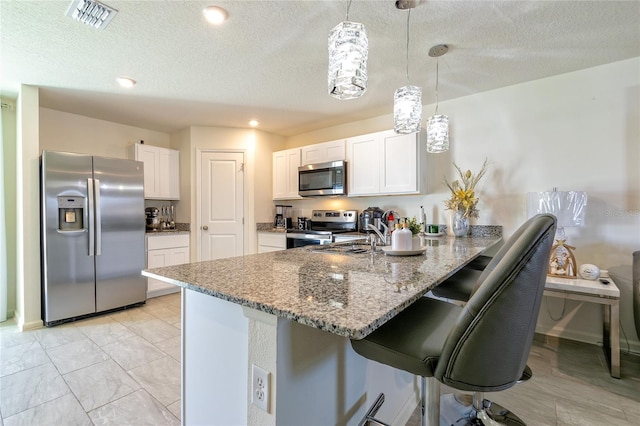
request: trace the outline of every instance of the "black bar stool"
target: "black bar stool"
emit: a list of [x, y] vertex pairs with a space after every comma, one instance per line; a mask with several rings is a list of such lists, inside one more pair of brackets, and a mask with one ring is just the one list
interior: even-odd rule
[[422, 425], [439, 425], [439, 382], [458, 390], [473, 392], [473, 414], [469, 420], [473, 424], [524, 424], [519, 418], [501, 407], [495, 420], [490, 417], [495, 411], [485, 405], [484, 392], [498, 391], [510, 388], [522, 378], [532, 341], [543, 293], [549, 256], [555, 234], [556, 220], [552, 215], [540, 214], [527, 221], [502, 247], [501, 256], [484, 275], [481, 283], [464, 307], [425, 297], [420, 299], [364, 339], [351, 341], [353, 349], [364, 357], [421, 376]]

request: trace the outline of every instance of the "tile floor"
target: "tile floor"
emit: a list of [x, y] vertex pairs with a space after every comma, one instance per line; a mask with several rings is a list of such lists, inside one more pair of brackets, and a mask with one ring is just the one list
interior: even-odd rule
[[[145, 306], [55, 327], [19, 333], [10, 321], [0, 324], [0, 426], [25, 425], [176, 425], [180, 423], [180, 295], [174, 294], [149, 300]], [[609, 377], [603, 350], [598, 346], [537, 335], [529, 359], [534, 375], [532, 379], [509, 390], [491, 394], [489, 398], [511, 409], [529, 425], [615, 425], [620, 426], [637, 425], [640, 418], [640, 357], [622, 354], [622, 380]], [[420, 425], [417, 410], [407, 426]], [[443, 394], [453, 391], [443, 386]]]
[[12, 320], [0, 324], [0, 426], [23, 425], [176, 425], [180, 425], [180, 293], [149, 299], [144, 306], [62, 325], [20, 333]]
[[[529, 426], [546, 426], [550, 425], [565, 426], [573, 425], [588, 426], [628, 426], [640, 424], [640, 357], [623, 354], [621, 365], [621, 379], [615, 379], [610, 376], [603, 350], [599, 346], [545, 336], [536, 334], [528, 363], [533, 372], [533, 376], [529, 381], [517, 385], [508, 390], [494, 393], [486, 393], [485, 397], [509, 409], [518, 416]], [[417, 410], [406, 426], [417, 426], [421, 423]], [[442, 386], [441, 393], [452, 393], [453, 389]]]

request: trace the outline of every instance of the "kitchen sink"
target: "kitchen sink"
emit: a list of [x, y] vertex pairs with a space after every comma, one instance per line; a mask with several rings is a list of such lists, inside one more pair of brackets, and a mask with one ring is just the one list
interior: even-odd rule
[[314, 246], [311, 251], [320, 253], [343, 254], [362, 254], [371, 253], [371, 248], [369, 244], [367, 244], [356, 242], [347, 242], [343, 243], [340, 243], [328, 245], [324, 245]]

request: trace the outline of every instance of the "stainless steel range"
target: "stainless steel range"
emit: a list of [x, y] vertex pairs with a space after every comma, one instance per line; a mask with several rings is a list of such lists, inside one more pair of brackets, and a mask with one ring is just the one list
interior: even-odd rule
[[310, 229], [301, 230], [297, 229], [287, 229], [286, 236], [287, 249], [301, 247], [309, 245], [321, 245], [328, 244], [333, 242], [346, 241], [365, 238], [366, 236], [357, 234], [358, 215], [356, 210], [313, 210], [310, 222]]

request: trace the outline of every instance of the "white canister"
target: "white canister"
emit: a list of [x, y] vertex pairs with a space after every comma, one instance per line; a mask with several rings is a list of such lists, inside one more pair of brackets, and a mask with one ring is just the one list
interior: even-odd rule
[[597, 280], [600, 276], [600, 269], [596, 265], [590, 264], [581, 264], [578, 270], [579, 275], [584, 279], [589, 280]]

